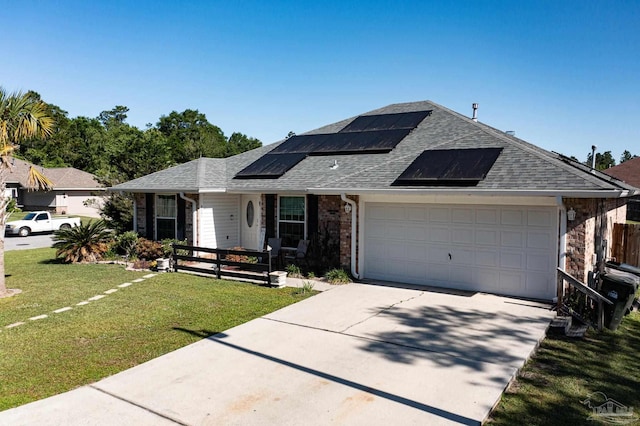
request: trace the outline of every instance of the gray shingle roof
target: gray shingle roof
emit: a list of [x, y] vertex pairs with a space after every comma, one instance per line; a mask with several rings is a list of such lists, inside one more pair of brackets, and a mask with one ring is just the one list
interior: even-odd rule
[[35, 167], [49, 179], [53, 184], [53, 190], [90, 189], [98, 189], [103, 187], [98, 181], [93, 174], [72, 167], [58, 168], [44, 168], [40, 166], [35, 166], [31, 163], [17, 158], [11, 158], [11, 167], [5, 172], [5, 178], [8, 183], [17, 183], [23, 187], [28, 187], [28, 174], [31, 167]]
[[[229, 192], [273, 192], [296, 191], [336, 192], [415, 191], [416, 187], [392, 186], [392, 182], [426, 149], [453, 149], [501, 147], [503, 151], [485, 178], [473, 187], [419, 186], [419, 190], [428, 191], [515, 191], [557, 193], [588, 191], [626, 191], [634, 188], [599, 172], [592, 171], [555, 153], [550, 152], [429, 101], [390, 105], [364, 114], [369, 115], [429, 110], [434, 111], [390, 152], [385, 154], [309, 156], [278, 179], [233, 179], [235, 174], [277, 146], [283, 141], [225, 159], [200, 159], [119, 185], [112, 189], [137, 192], [166, 190], [179, 191], [201, 191], [225, 189]], [[354, 117], [304, 133], [309, 134], [337, 132], [357, 117]], [[329, 168], [335, 161], [339, 164], [336, 169]]]

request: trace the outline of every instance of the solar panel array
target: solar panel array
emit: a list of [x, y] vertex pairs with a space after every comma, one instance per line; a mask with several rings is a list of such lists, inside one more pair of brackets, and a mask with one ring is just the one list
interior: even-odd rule
[[278, 178], [308, 156], [337, 155], [368, 153], [386, 153], [391, 151], [423, 120], [433, 112], [430, 110], [413, 112], [362, 116], [358, 117], [337, 133], [293, 136], [265, 155], [238, 173], [234, 178]]
[[484, 179], [501, 153], [503, 148], [476, 148], [470, 149], [430, 150], [425, 151], [411, 163], [407, 169], [397, 178], [393, 185], [423, 185], [427, 184], [448, 185], [473, 185]]

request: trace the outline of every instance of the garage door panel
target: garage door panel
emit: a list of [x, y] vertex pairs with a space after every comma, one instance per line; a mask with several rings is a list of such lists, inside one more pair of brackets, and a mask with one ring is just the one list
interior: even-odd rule
[[469, 208], [453, 208], [452, 211], [452, 222], [459, 224], [474, 224], [474, 210]]
[[429, 221], [431, 222], [450, 223], [451, 221], [450, 213], [450, 209], [446, 208], [436, 207], [432, 207], [429, 211]]
[[544, 254], [527, 254], [527, 262], [526, 267], [527, 271], [540, 271], [542, 272], [550, 270], [550, 260], [551, 260], [549, 256]]
[[476, 214], [476, 224], [494, 225], [498, 224], [498, 220], [499, 214], [497, 209], [477, 209]]
[[480, 229], [476, 229], [475, 234], [475, 243], [479, 245], [495, 246], [499, 246], [499, 231], [497, 230]]
[[505, 247], [522, 248], [524, 245], [524, 241], [525, 239], [523, 231], [505, 230], [500, 233], [501, 242], [501, 246]]
[[475, 233], [473, 228], [454, 228], [451, 232], [451, 238], [453, 243], [462, 244], [473, 244], [475, 237]]
[[534, 226], [546, 228], [550, 227], [554, 222], [555, 218], [553, 213], [547, 210], [529, 210], [527, 218], [527, 226]]
[[366, 203], [364, 233], [363, 277], [368, 278], [498, 293], [517, 296], [550, 299], [555, 296], [555, 266], [557, 255], [557, 208], [540, 207], [434, 205], [375, 203]]
[[520, 269], [524, 268], [524, 254], [519, 252], [508, 252], [502, 251], [500, 255], [500, 267], [503, 268], [516, 269]]
[[434, 227], [429, 230], [428, 241], [432, 243], [450, 243], [450, 232], [451, 232], [450, 228], [440, 228]]
[[475, 263], [477, 266], [494, 267], [498, 267], [499, 263], [499, 252], [495, 251], [491, 251], [477, 250], [476, 253]]

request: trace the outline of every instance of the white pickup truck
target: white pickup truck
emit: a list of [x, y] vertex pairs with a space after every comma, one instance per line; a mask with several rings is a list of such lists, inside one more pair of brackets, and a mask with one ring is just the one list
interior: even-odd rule
[[6, 235], [18, 235], [22, 237], [26, 237], [32, 233], [43, 232], [52, 232], [61, 229], [67, 229], [72, 227], [79, 226], [81, 222], [81, 218], [61, 217], [54, 218], [48, 211], [37, 211], [28, 213], [22, 220], [12, 221], [6, 223], [5, 231]]

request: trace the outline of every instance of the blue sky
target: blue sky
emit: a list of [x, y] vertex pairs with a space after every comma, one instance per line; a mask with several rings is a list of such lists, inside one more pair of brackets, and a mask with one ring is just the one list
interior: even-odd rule
[[235, 130], [260, 139], [266, 144], [282, 139], [290, 130], [299, 133], [393, 103], [428, 99], [469, 116], [472, 102], [479, 102], [479, 120], [502, 130], [514, 130], [517, 136], [544, 148], [585, 159], [594, 143], [600, 152], [610, 150], [617, 161], [624, 149], [640, 156], [640, 4], [636, 1], [331, 1], [204, 1], [200, 2], [126, 1], [22, 1], [0, 0], [0, 39], [3, 45], [0, 64], [0, 84], [9, 90], [36, 90], [44, 99], [68, 111], [70, 116], [95, 116], [120, 104], [130, 108], [128, 122], [141, 128], [174, 110], [198, 109], [229, 136]]

